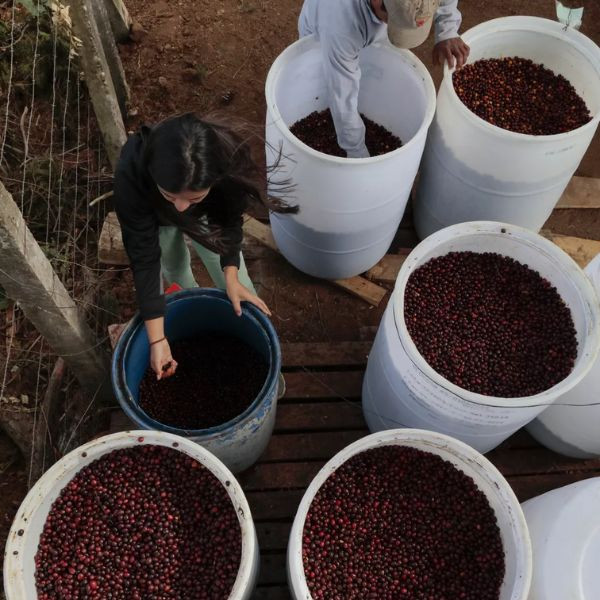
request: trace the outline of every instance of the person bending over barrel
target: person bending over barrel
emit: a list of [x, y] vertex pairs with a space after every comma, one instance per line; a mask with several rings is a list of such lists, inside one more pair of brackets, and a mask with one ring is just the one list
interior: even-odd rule
[[259, 188], [261, 171], [251, 156], [250, 148], [239, 127], [229, 127], [215, 120], [189, 113], [169, 118], [152, 127], [144, 127], [127, 141], [122, 149], [114, 179], [115, 208], [122, 230], [123, 242], [131, 263], [140, 313], [144, 320], [151, 348], [151, 366], [158, 379], [172, 375], [177, 367], [164, 332], [165, 299], [163, 294], [161, 271], [169, 284], [175, 283], [184, 288], [198, 287], [191, 269], [189, 252], [184, 239], [184, 234], [191, 238], [193, 246], [205, 265], [216, 287], [225, 289], [236, 313], [241, 316], [241, 301], [249, 301], [269, 315], [269, 308], [256, 294], [241, 255], [243, 213], [250, 204], [261, 204], [276, 212], [297, 212], [297, 208], [277, 199], [265, 199]]
[[358, 111], [358, 98], [360, 77], [359, 54], [361, 49], [384, 37], [386, 32], [391, 43], [400, 48], [413, 48], [424, 43], [434, 22], [436, 42], [433, 53], [434, 64], [438, 64], [445, 59], [451, 68], [456, 64], [461, 68], [468, 58], [469, 48], [457, 34], [462, 18], [457, 8], [458, 0], [305, 0], [303, 5], [298, 24], [300, 38], [313, 34], [320, 40], [329, 94], [329, 105], [335, 126], [339, 145], [346, 153], [348, 158], [361, 158], [370, 156], [365, 141], [365, 127]]

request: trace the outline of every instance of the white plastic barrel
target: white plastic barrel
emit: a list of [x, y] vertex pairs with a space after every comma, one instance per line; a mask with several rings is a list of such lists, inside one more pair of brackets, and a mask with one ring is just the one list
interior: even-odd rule
[[320, 487], [333, 472], [353, 456], [370, 449], [390, 445], [408, 446], [440, 456], [473, 479], [478, 488], [484, 493], [496, 516], [505, 552], [506, 572], [499, 600], [527, 600], [532, 570], [531, 545], [526, 523], [517, 499], [507, 481], [485, 457], [466, 445], [449, 437], [431, 432], [407, 429], [391, 431], [370, 435], [350, 445], [338, 453], [321, 469], [304, 494], [293, 523], [288, 548], [287, 563], [289, 583], [294, 600], [312, 600], [305, 578], [302, 556], [302, 542], [305, 520], [311, 504]]
[[598, 600], [600, 594], [600, 478], [593, 478], [552, 491], [525, 502], [522, 506], [529, 529], [533, 552], [533, 574], [529, 600]]
[[462, 37], [471, 49], [470, 62], [483, 59], [517, 56], [532, 60], [567, 78], [585, 101], [593, 117], [592, 121], [573, 131], [556, 135], [534, 136], [511, 132], [490, 124], [471, 112], [458, 97], [452, 83], [452, 71], [446, 67], [443, 81], [439, 91], [436, 116], [432, 125], [424, 154], [414, 211], [415, 228], [421, 239], [446, 226], [472, 220], [491, 220], [510, 223], [538, 231], [547, 219], [581, 161], [596, 131], [600, 118], [600, 48], [586, 36], [572, 29], [565, 29], [560, 23], [540, 18], [518, 16], [496, 19], [481, 24], [465, 32]]
[[[568, 392], [559, 397], [556, 404], [546, 410], [527, 426], [528, 430], [538, 442], [558, 453], [577, 458], [591, 458], [600, 456], [600, 356], [583, 380]], [[600, 254], [586, 267], [585, 272], [590, 278], [600, 298]]]
[[213, 473], [225, 488], [236, 512], [241, 530], [242, 546], [240, 567], [229, 600], [249, 600], [252, 595], [258, 571], [259, 559], [258, 543], [250, 509], [241, 487], [231, 472], [212, 454], [197, 444], [185, 438], [164, 432], [141, 430], [108, 435], [94, 440], [74, 450], [52, 466], [32, 488], [20, 506], [7, 538], [4, 565], [4, 589], [7, 600], [37, 600], [34, 560], [40, 537], [50, 509], [62, 490], [81, 469], [103, 455], [118, 449], [145, 444], [171, 447], [193, 458]]
[[[419, 244], [408, 256], [399, 273], [394, 292], [385, 312], [372, 349], [363, 383], [362, 402], [364, 416], [371, 432], [402, 427], [413, 427], [441, 432], [461, 440], [481, 452], [487, 452], [495, 447], [581, 381], [595, 361], [600, 345], [600, 303], [588, 278], [572, 259], [556, 245], [535, 233], [512, 225], [490, 222], [472, 222], [449, 227], [434, 234]], [[517, 398], [500, 398], [477, 394], [459, 387], [438, 374], [423, 358], [409, 335], [404, 319], [404, 294], [407, 281], [414, 270], [431, 259], [453, 251], [495, 252], [512, 258], [530, 267], [552, 283], [571, 310], [578, 342], [578, 353], [574, 367], [569, 376], [549, 389], [534, 396]]]
[[[376, 42], [360, 53], [361, 77], [359, 101], [359, 111], [400, 137], [404, 146], [382, 156], [363, 159], [338, 158], [315, 151], [290, 133], [289, 127], [314, 111], [328, 108], [328, 97], [319, 42], [310, 36], [293, 43], [273, 63], [266, 82], [266, 152], [268, 165], [275, 162], [281, 148], [282, 154], [280, 165], [271, 175], [273, 182], [288, 179], [295, 187], [292, 196], [301, 209], [298, 215], [271, 214], [271, 227], [279, 249], [289, 262], [299, 269], [313, 276], [334, 279], [354, 276], [370, 268], [383, 257], [392, 241], [402, 217], [422, 155], [427, 132], [435, 110], [435, 88], [427, 69], [412, 52], [395, 48], [386, 41]], [[269, 191], [276, 196], [278, 189], [272, 186]]]

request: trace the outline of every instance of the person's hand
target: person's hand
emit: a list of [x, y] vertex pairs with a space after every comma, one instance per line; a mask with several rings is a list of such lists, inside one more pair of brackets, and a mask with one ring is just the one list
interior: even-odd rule
[[167, 340], [163, 338], [163, 340], [150, 346], [150, 361], [151, 367], [155, 373], [158, 380], [172, 376], [176, 371], [178, 365], [172, 356], [170, 346]]
[[241, 316], [242, 313], [241, 302], [246, 301], [252, 303], [268, 316], [272, 315], [266, 303], [240, 283], [237, 277], [237, 268], [233, 267], [226, 267], [225, 271], [226, 287], [226, 292], [233, 306], [233, 308], [237, 316]]
[[448, 66], [451, 70], [455, 65], [455, 61], [457, 69], [463, 67], [467, 60], [470, 52], [470, 47], [459, 37], [450, 39], [439, 42], [434, 46], [433, 53], [433, 64], [438, 65], [443, 64], [444, 59], [448, 64]]

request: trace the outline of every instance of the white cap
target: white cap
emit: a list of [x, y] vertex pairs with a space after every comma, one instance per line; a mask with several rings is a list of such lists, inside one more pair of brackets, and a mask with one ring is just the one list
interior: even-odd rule
[[439, 0], [384, 0], [385, 8], [388, 14], [388, 36], [391, 43], [397, 47], [409, 49], [414, 48], [424, 43], [430, 32], [435, 14], [439, 6]]

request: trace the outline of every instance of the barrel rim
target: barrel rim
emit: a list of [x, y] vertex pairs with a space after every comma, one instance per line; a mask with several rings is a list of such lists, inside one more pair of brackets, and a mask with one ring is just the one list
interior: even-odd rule
[[[158, 430], [181, 436], [200, 438], [209, 438], [220, 434], [230, 429], [250, 416], [263, 402], [270, 403], [275, 402], [274, 393], [279, 381], [279, 374], [281, 370], [281, 349], [274, 327], [269, 319], [257, 307], [245, 301], [242, 305], [242, 316], [251, 320], [266, 338], [271, 356], [268, 373], [262, 388], [255, 398], [243, 412], [227, 422], [210, 428], [200, 429], [184, 429], [165, 424], [155, 420], [144, 411], [135, 400], [127, 384], [123, 358], [127, 353], [133, 336], [143, 325], [143, 321], [138, 311], [128, 324], [118, 341], [113, 354], [111, 369], [111, 378], [114, 390], [122, 409], [134, 422], [151, 430]], [[167, 307], [179, 301], [208, 298], [231, 304], [225, 292], [212, 288], [192, 288], [167, 295], [166, 299]]]
[[[473, 27], [462, 34], [462, 38], [466, 43], [471, 44], [491, 32], [498, 33], [504, 31], [516, 31], [520, 30], [526, 33], [534, 32], [558, 39], [572, 46], [594, 67], [594, 63], [590, 54], [595, 51], [598, 55], [597, 65], [600, 65], [600, 49], [586, 36], [578, 31], [569, 29], [568, 34], [560, 23], [540, 17], [518, 16], [509, 16], [489, 20]], [[492, 124], [480, 117], [468, 108], [457, 95], [453, 83], [453, 75], [457, 68], [450, 69], [445, 61], [442, 84], [449, 93], [451, 100], [464, 116], [470, 119], [471, 123], [486, 131], [499, 137], [503, 136], [526, 143], [536, 143], [568, 141], [573, 137], [577, 137], [589, 129], [595, 130], [600, 122], [600, 111], [599, 109], [589, 122], [575, 129], [562, 133], [547, 135], [537, 135], [527, 134], [511, 131]], [[596, 68], [600, 87], [600, 66]], [[589, 46], [588, 52], [583, 51]], [[493, 30], [494, 25], [499, 28]], [[592, 44], [596, 49], [590, 48]]]
[[[436, 232], [423, 240], [412, 250], [400, 269], [391, 299], [393, 312], [397, 333], [410, 360], [427, 378], [454, 396], [475, 404], [500, 408], [526, 408], [536, 406], [551, 406], [557, 398], [557, 387], [561, 394], [570, 390], [581, 381], [590, 370], [600, 352], [600, 301], [590, 279], [570, 256], [554, 243], [535, 232], [512, 224], [489, 221], [474, 221], [449, 226]], [[551, 257], [563, 265], [573, 285], [579, 290], [582, 303], [589, 314], [587, 321], [586, 342], [571, 373], [564, 379], [548, 389], [535, 395], [522, 397], [506, 398], [484, 395], [469, 391], [451, 382], [438, 373], [425, 359], [418, 350], [409, 333], [404, 320], [404, 293], [409, 276], [423, 256], [447, 240], [473, 236], [473, 235], [510, 236], [514, 239], [537, 249], [546, 256]]]
[[600, 540], [600, 530], [597, 507], [600, 496], [600, 477], [594, 477], [553, 489], [525, 501], [522, 507], [529, 528], [533, 551], [536, 555], [531, 592], [534, 598], [563, 599], [576, 590], [576, 598], [583, 600], [590, 599], [597, 594], [593, 590], [599, 588], [593, 584], [600, 579], [597, 568], [593, 568], [593, 583], [584, 574], [591, 574], [589, 567], [597, 564], [597, 554], [591, 544], [597, 545], [596, 540]]
[[287, 565], [289, 584], [296, 598], [312, 600], [306, 581], [302, 556], [303, 533], [306, 517], [314, 498], [328, 477], [352, 457], [373, 448], [392, 445], [407, 445], [423, 451], [437, 454], [434, 449], [445, 451], [454, 456], [458, 462], [464, 465], [464, 469], [453, 464], [458, 469], [466, 473], [482, 492], [478, 481], [483, 475], [474, 476], [468, 469], [475, 471], [477, 466], [488, 475], [497, 490], [507, 500], [506, 512], [511, 518], [515, 538], [519, 537], [522, 542], [520, 560], [516, 559], [517, 571], [515, 581], [519, 593], [513, 597], [525, 598], [531, 583], [533, 571], [532, 545], [524, 513], [516, 496], [509, 483], [495, 466], [482, 454], [468, 445], [447, 435], [431, 431], [407, 428], [409, 429], [393, 429], [367, 435], [341, 450], [322, 467], [310, 483], [303, 496], [294, 519], [287, 549]]
[[[225, 464], [209, 451], [188, 439], [167, 432], [140, 430], [110, 434], [93, 440], [73, 450], [59, 460], [36, 482], [20, 505], [7, 537], [3, 573], [4, 587], [8, 600], [18, 600], [26, 598], [24, 579], [24, 547], [28, 538], [27, 533], [32, 521], [31, 516], [40, 509], [43, 500], [55, 486], [55, 480], [61, 479], [67, 471], [73, 470], [73, 474], [65, 483], [59, 492], [68, 484], [83, 467], [113, 450], [140, 445], [159, 445], [172, 448], [194, 459], [211, 472], [223, 486], [227, 493], [237, 515], [241, 531], [242, 547], [238, 572], [230, 595], [231, 599], [243, 597], [244, 588], [252, 584], [253, 570], [258, 554], [258, 547], [252, 514], [241, 485]], [[87, 453], [86, 465], [78, 466], [82, 453]], [[18, 535], [19, 530], [25, 531], [22, 535]]]
[[421, 60], [410, 50], [398, 48], [385, 40], [375, 42], [369, 46], [383, 49], [400, 54], [406, 62], [415, 69], [423, 81], [428, 102], [424, 117], [419, 128], [410, 140], [394, 151], [376, 157], [358, 158], [337, 157], [320, 152], [312, 148], [293, 135], [285, 123], [275, 100], [275, 90], [278, 80], [289, 57], [299, 51], [304, 45], [311, 48], [320, 45], [314, 34], [300, 38], [286, 48], [275, 60], [270, 67], [265, 84], [265, 96], [267, 107], [267, 125], [273, 124], [289, 143], [294, 147], [299, 148], [307, 154], [315, 158], [340, 165], [353, 167], [357, 165], [378, 163], [412, 149], [412, 145], [417, 143], [422, 136], [426, 135], [435, 115], [437, 94], [431, 75]]

